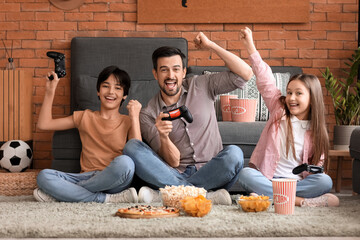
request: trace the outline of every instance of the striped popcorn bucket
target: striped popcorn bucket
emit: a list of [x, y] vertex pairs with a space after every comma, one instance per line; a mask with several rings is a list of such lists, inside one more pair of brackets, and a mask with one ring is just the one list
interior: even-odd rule
[[274, 209], [275, 207], [275, 213], [289, 215], [294, 213], [295, 205], [296, 192], [296, 188], [297, 180], [295, 179], [283, 179], [279, 178], [281, 179], [272, 179], [273, 195]]
[[257, 99], [232, 99], [234, 98], [230, 99], [231, 114], [231, 118], [233, 122], [254, 122], [255, 120], [257, 105]]
[[220, 100], [222, 116], [222, 120], [225, 121], [232, 121], [231, 115], [231, 111], [230, 100], [232, 98], [237, 98], [237, 95], [220, 95]]

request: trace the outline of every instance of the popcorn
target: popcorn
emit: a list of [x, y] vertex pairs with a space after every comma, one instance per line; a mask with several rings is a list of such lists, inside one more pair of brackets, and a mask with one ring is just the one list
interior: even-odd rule
[[205, 197], [207, 192], [204, 188], [200, 188], [192, 186], [187, 186], [181, 185], [179, 186], [165, 186], [165, 188], [160, 188], [160, 190], [162, 197], [163, 205], [172, 207], [181, 208], [181, 204], [180, 200], [181, 200], [188, 196], [195, 197], [201, 195]]

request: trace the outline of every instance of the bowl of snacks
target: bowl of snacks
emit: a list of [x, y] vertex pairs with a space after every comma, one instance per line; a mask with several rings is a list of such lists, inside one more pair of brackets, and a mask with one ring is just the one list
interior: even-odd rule
[[260, 196], [240, 196], [238, 200], [237, 201], [239, 208], [240, 206], [242, 210], [246, 212], [257, 212], [266, 211], [269, 207], [271, 205], [271, 201], [268, 196], [258, 195]]
[[189, 215], [195, 217], [202, 217], [208, 214], [211, 210], [212, 204], [211, 200], [206, 199], [203, 195], [199, 195], [196, 197], [192, 197], [188, 196], [181, 200], [181, 206], [184, 211]]
[[162, 199], [163, 204], [164, 206], [173, 207], [181, 209], [181, 203], [180, 201], [186, 197], [196, 197], [200, 195], [204, 196], [205, 198], [207, 192], [204, 188], [200, 188], [192, 186], [186, 186], [180, 185], [182, 186], [165, 186], [165, 188], [159, 188]]

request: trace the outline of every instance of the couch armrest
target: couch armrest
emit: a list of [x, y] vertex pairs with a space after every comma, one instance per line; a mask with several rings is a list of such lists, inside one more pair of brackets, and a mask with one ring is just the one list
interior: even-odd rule
[[360, 127], [354, 129], [351, 135], [350, 142], [350, 146], [349, 146], [351, 158], [352, 157], [356, 159], [360, 159]]

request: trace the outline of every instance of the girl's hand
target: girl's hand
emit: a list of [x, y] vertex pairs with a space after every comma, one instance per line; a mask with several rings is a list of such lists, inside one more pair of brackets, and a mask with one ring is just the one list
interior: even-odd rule
[[129, 117], [132, 118], [137, 118], [138, 120], [141, 109], [142, 106], [141, 103], [136, 100], [130, 100], [128, 104], [127, 103], [127, 108], [129, 113]]
[[205, 34], [201, 32], [199, 32], [197, 36], [196, 36], [194, 40], [195, 46], [196, 48], [201, 49], [209, 49], [211, 48], [211, 44], [213, 44], [213, 42], [207, 38]]
[[256, 48], [253, 41], [252, 31], [247, 27], [244, 28], [246, 29], [241, 29], [240, 32], [240, 39], [243, 43], [249, 54], [250, 55], [257, 50], [256, 49]]

